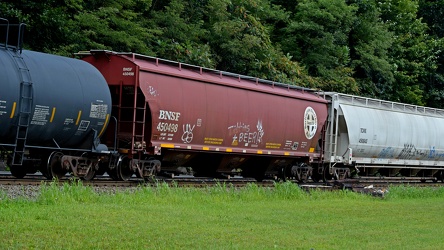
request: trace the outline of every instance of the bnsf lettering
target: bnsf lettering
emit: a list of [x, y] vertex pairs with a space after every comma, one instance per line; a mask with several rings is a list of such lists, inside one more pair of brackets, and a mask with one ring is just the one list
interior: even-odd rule
[[123, 76], [134, 76], [134, 72], [132, 70], [134, 69], [131, 67], [123, 67]]
[[179, 121], [180, 113], [181, 112], [174, 112], [170, 111], [160, 110], [159, 118], [160, 120], [164, 120]]

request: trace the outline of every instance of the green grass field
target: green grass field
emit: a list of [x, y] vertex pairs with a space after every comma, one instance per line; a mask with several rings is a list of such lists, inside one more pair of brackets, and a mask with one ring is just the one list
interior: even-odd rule
[[97, 193], [90, 187], [74, 183], [60, 187], [56, 184], [45, 185], [37, 199], [31, 200], [26, 198], [10, 199], [0, 192], [0, 249], [444, 249], [444, 188], [419, 189], [411, 187], [392, 187], [384, 199], [345, 191], [332, 192], [316, 191], [307, 193], [291, 183], [276, 184], [276, 188], [261, 188], [253, 185], [240, 189], [225, 186], [211, 187], [204, 189], [170, 187], [166, 185], [155, 187], [141, 187], [135, 190], [103, 193]]

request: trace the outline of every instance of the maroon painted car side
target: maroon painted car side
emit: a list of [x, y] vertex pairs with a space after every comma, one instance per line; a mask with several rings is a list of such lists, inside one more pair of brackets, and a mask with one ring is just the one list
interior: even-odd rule
[[[305, 89], [233, 74], [130, 53], [119, 53], [103, 51], [91, 51], [91, 55], [82, 59], [94, 65], [104, 76], [110, 86], [114, 105], [113, 113], [118, 119], [118, 148], [133, 154], [142, 151], [152, 155], [162, 155], [165, 162], [176, 162], [176, 167], [183, 166], [201, 152], [216, 153], [231, 156], [222, 158], [218, 161], [219, 169], [233, 170], [226, 166], [240, 167], [242, 162], [254, 156], [265, 156], [269, 159], [298, 159], [302, 162], [309, 162], [320, 157], [318, 145], [322, 129], [327, 119], [327, 102], [313, 92]], [[294, 160], [283, 160], [287, 164]]]

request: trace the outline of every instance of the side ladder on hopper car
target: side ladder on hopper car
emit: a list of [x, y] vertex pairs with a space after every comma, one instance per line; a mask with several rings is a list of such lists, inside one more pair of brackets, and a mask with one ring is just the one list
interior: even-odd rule
[[124, 85], [121, 81], [118, 87], [118, 100], [112, 100], [116, 102], [113, 108], [117, 109], [118, 123], [117, 122], [118, 130], [117, 148], [128, 150], [128, 153], [134, 154], [145, 148], [144, 142], [145, 130], [146, 108], [146, 103], [139, 92], [137, 86], [132, 86]]
[[[328, 162], [324, 166], [323, 175], [325, 180], [330, 180], [333, 178], [338, 179], [342, 179], [347, 178], [351, 175], [349, 169], [341, 164], [343, 156], [338, 160], [338, 144], [339, 122], [339, 105], [338, 98], [339, 98], [337, 94], [333, 94], [331, 97], [328, 113], [327, 127], [326, 132], [326, 137], [322, 143], [325, 149], [324, 156], [324, 162]], [[340, 166], [335, 166], [338, 164]]]
[[117, 103], [115, 107], [118, 111], [118, 130], [117, 134], [118, 140], [117, 145], [120, 149], [124, 148], [124, 155], [120, 155], [111, 166], [112, 170], [112, 174], [110, 174], [113, 179], [124, 180], [128, 180], [134, 173], [138, 176], [144, 178], [148, 178], [160, 171], [160, 161], [153, 158], [146, 159], [145, 154], [146, 145], [145, 138], [147, 108], [147, 104], [144, 96], [136, 84], [132, 86], [125, 85], [125, 87], [122, 82], [119, 85], [119, 91]]

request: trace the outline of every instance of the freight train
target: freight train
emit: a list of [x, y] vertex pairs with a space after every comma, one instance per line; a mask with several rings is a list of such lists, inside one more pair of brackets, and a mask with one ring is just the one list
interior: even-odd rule
[[39, 171], [48, 178], [63, 178], [67, 173], [86, 180], [106, 172], [114, 180], [127, 180], [134, 175], [146, 179], [159, 175], [175, 176], [182, 175], [227, 178], [238, 177], [294, 179], [298, 181], [342, 179], [358, 176], [384, 176], [388, 178], [403, 178], [410, 177], [431, 181], [443, 180], [444, 162], [444, 110], [330, 92], [320, 92], [309, 89], [132, 53], [120, 53], [103, 50], [92, 50], [75, 54], [76, 59], [29, 51], [22, 49], [22, 26], [18, 26], [17, 32], [10, 34], [11, 25], [5, 24], [2, 30], [6, 35], [0, 45], [0, 153], [14, 176], [20, 178], [29, 173]]

